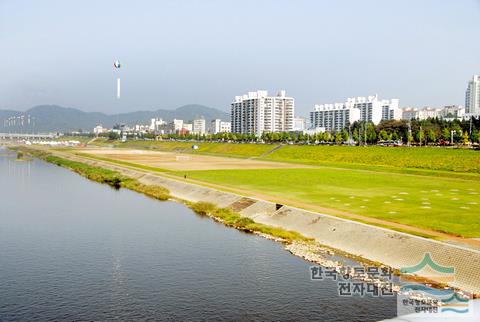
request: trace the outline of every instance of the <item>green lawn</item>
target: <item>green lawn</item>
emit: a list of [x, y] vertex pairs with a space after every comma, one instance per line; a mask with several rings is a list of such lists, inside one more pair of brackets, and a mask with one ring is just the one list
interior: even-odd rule
[[257, 192], [325, 207], [414, 226], [470, 237], [480, 237], [480, 218], [479, 205], [480, 181], [401, 174], [348, 169], [320, 168], [316, 169], [282, 169], [260, 170], [215, 170], [186, 172], [189, 178], [198, 179], [217, 184], [245, 189], [253, 193]]
[[277, 161], [297, 162], [309, 164], [343, 166], [341, 165], [357, 164], [381, 166], [400, 168], [411, 168], [448, 171], [461, 172], [467, 172], [480, 174], [480, 151], [433, 147], [387, 147], [371, 146], [367, 147], [347, 146], [302, 146], [288, 145], [281, 148], [266, 156], [265, 159]]

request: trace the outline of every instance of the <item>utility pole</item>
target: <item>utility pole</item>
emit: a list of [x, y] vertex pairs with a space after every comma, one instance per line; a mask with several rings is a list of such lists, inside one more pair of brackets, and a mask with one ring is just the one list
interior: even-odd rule
[[472, 131], [472, 123], [473, 115], [471, 115], [470, 118], [470, 122], [469, 133], [471, 139]]
[[367, 125], [365, 121], [364, 126], [364, 144], [366, 147], [367, 143]]
[[420, 146], [422, 146], [423, 135], [422, 132], [423, 134], [422, 129], [422, 125], [420, 125], [420, 129], [419, 134], [418, 132]]
[[348, 123], [349, 133], [349, 140], [348, 144], [351, 145], [353, 141], [352, 136], [351, 129], [351, 125], [352, 124]]
[[411, 124], [411, 120], [409, 120], [408, 123], [408, 129], [407, 142], [407, 146], [410, 147], [411, 145], [410, 139], [412, 136]]

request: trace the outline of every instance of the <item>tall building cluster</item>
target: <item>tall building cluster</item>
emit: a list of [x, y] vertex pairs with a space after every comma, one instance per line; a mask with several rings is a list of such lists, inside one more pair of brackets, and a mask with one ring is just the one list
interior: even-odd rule
[[[480, 75], [474, 75], [468, 83], [465, 95], [465, 107], [458, 105], [448, 105], [441, 108], [430, 107], [416, 108], [412, 107], [400, 108], [398, 99], [381, 99], [376, 95], [360, 97], [347, 98], [344, 102], [327, 104], [315, 104], [307, 119], [295, 115], [295, 98], [286, 95], [286, 90], [280, 90], [276, 95], [272, 96], [265, 90], [252, 91], [240, 96], [236, 96], [230, 106], [231, 116], [231, 122], [215, 119], [208, 124], [204, 118], [193, 119], [190, 123], [180, 119], [175, 119], [170, 122], [166, 122], [160, 118], [152, 118], [150, 125], [135, 125], [134, 130], [138, 132], [147, 132], [161, 134], [200, 134], [237, 133], [254, 135], [259, 137], [266, 132], [297, 132], [312, 133], [328, 131], [333, 132], [338, 132], [358, 121], [371, 122], [376, 125], [383, 120], [407, 120], [416, 119], [439, 118], [448, 120], [480, 117]], [[99, 126], [94, 129], [94, 133], [101, 133], [107, 129]], [[15, 123], [10, 118], [8, 122]]]

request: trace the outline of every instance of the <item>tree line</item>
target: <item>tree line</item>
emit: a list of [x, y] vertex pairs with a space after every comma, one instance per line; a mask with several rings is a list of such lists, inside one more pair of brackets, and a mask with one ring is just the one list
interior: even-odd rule
[[[205, 134], [169, 134], [161, 135], [162, 139], [216, 141], [253, 142], [260, 141], [271, 143], [287, 142], [298, 143], [333, 143], [340, 144], [350, 142], [357, 144], [376, 144], [383, 141], [396, 141], [405, 144], [430, 145], [464, 144], [471, 143], [479, 143], [480, 135], [480, 118], [473, 118], [469, 120], [455, 120], [449, 121], [437, 118], [431, 118], [423, 120], [383, 120], [376, 126], [371, 122], [355, 122], [340, 131], [328, 131], [311, 134], [299, 132], [281, 132], [277, 133], [265, 132], [258, 138], [253, 134], [229, 133]], [[151, 134], [151, 138], [156, 137]]]
[[[310, 134], [301, 132], [264, 132], [259, 138], [252, 134], [230, 133], [204, 134], [166, 134], [158, 135], [153, 133], [129, 134], [126, 138], [153, 139], [191, 140], [204, 141], [254, 142], [279, 143], [294, 143], [303, 144], [316, 143], [339, 144], [347, 143], [360, 145], [373, 144], [384, 141], [402, 142], [404, 144], [427, 145], [440, 145], [457, 144], [480, 143], [480, 118], [473, 118], [466, 120], [447, 120], [436, 118], [429, 118], [424, 120], [383, 120], [377, 126], [370, 122], [364, 122], [358, 121], [353, 123], [340, 131], [327, 131]], [[119, 138], [117, 133], [110, 132], [99, 135], [114, 140]]]

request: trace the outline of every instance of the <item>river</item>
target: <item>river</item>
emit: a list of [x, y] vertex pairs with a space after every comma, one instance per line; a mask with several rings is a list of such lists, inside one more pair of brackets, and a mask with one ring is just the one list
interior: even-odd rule
[[396, 302], [394, 297], [381, 298], [369, 296], [338, 296], [338, 282], [328, 279], [313, 282], [310, 278], [310, 263], [294, 256], [284, 250], [281, 244], [254, 235], [241, 232], [197, 215], [184, 205], [173, 202], [160, 202], [128, 190], [117, 190], [88, 180], [72, 172], [39, 160], [17, 161], [14, 154], [0, 147], [0, 321], [93, 320], [194, 320], [375, 321], [395, 316]]

